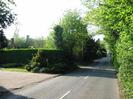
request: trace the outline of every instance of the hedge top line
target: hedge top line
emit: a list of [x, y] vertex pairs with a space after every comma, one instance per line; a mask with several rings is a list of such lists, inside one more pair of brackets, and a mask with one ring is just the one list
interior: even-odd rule
[[55, 49], [50, 49], [38, 48], [32, 48], [34, 49], [28, 48], [23, 48], [19, 49], [5, 49], [1, 51], [16, 51], [20, 50], [18, 51], [23, 50], [41, 50], [45, 51], [46, 50], [47, 51], [52, 50], [59, 51], [61, 50]]
[[11, 50], [6, 50], [0, 51], [0, 64], [13, 63], [28, 63], [37, 52], [38, 50], [43, 51], [46, 57], [50, 59], [50, 60], [54, 62], [55, 61], [63, 57], [64, 55], [63, 56], [63, 51], [59, 50], [53, 50], [55, 49], [50, 50], [46, 49], [48, 50], [44, 49], [17, 49], [19, 50], [15, 49], [9, 49]]

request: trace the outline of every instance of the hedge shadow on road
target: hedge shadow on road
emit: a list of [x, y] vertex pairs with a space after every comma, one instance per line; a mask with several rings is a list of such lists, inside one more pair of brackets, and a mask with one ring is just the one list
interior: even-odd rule
[[0, 99], [33, 99], [35, 98], [30, 98], [28, 97], [15, 94], [9, 90], [1, 86], [0, 87]]

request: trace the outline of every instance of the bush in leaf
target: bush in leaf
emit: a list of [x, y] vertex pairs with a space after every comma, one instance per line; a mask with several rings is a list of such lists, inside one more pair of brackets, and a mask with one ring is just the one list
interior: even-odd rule
[[27, 66], [26, 64], [26, 69], [29, 71], [35, 72], [39, 72], [40, 69], [44, 67], [47, 67], [48, 63], [47, 60], [43, 55], [43, 51], [39, 50], [35, 56], [34, 55], [31, 61]]
[[[56, 58], [57, 60], [57, 61], [53, 63], [51, 60], [52, 60], [52, 58], [48, 58], [45, 56], [45, 52], [40, 50], [36, 53], [38, 54], [35, 54], [29, 64], [24, 67], [29, 71], [37, 73], [63, 73], [77, 69], [77, 65], [72, 64], [70, 61], [68, 63], [69, 58], [67, 56], [65, 60], [64, 59], [65, 58], [61, 57]], [[59, 58], [63, 58], [63, 59], [58, 59]]]

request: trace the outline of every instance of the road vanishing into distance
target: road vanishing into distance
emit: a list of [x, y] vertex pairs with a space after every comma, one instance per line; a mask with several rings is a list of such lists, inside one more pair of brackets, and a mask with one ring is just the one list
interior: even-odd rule
[[111, 66], [108, 58], [101, 58], [103, 59], [96, 60], [94, 64], [87, 66], [81, 67], [81, 69], [77, 71], [67, 74], [61, 76], [45, 81], [29, 86], [20, 90], [15, 91], [4, 96], [0, 99], [120, 99], [119, 94], [119, 90], [117, 82], [117, 79], [115, 75], [115, 71]]

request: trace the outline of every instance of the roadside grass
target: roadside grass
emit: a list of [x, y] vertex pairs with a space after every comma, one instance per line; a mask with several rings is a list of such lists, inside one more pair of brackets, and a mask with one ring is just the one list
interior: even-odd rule
[[1, 71], [5, 71], [18, 72], [29, 72], [23, 67], [14, 67], [10, 68], [2, 68], [0, 69]]

